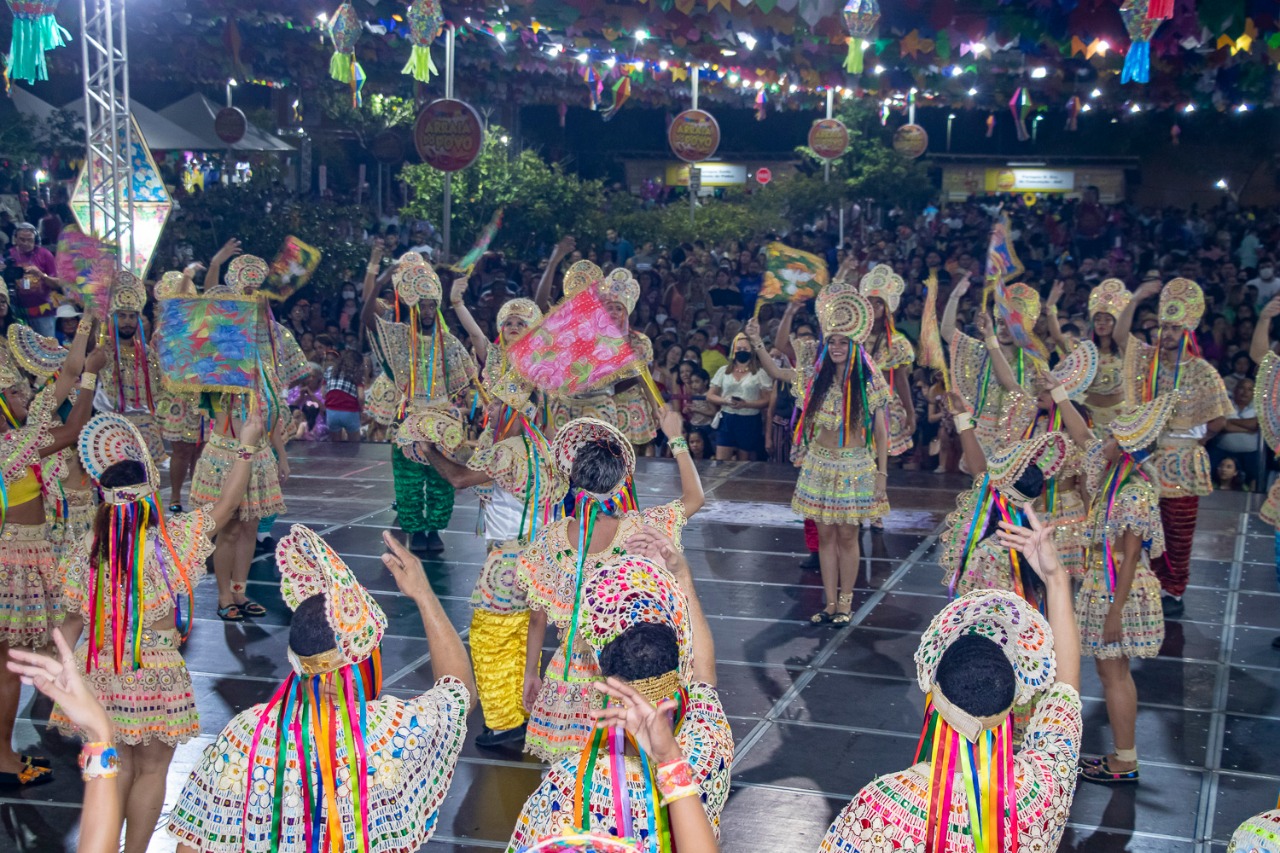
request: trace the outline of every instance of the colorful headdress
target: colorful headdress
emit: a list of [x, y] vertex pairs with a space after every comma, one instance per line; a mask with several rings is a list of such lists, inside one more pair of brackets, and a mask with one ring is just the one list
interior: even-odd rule
[[[125, 651], [130, 650], [132, 671], [142, 669], [143, 632], [149, 625], [144, 601], [146, 548], [163, 544], [167, 554], [159, 558], [164, 568], [164, 578], [174, 602], [175, 628], [185, 636], [189, 629], [193, 588], [186, 564], [174, 550], [157, 497], [161, 479], [140, 431], [121, 414], [107, 413], [96, 415], [81, 431], [78, 441], [78, 453], [82, 465], [98, 488], [109, 509], [108, 523], [103, 531], [95, 533], [89, 570], [92, 574], [88, 608], [86, 672], [92, 672], [99, 658], [98, 652], [110, 643], [116, 674], [125, 671]], [[140, 463], [145, 475], [144, 482], [114, 487], [103, 487], [101, 478], [110, 467], [126, 460]], [[108, 536], [108, 542], [99, 542], [98, 535]], [[152, 536], [153, 528], [159, 531], [159, 537]]]
[[496, 316], [496, 322], [499, 328], [511, 317], [525, 321], [526, 326], [531, 327], [541, 321], [543, 317], [542, 311], [534, 301], [526, 298], [516, 298], [508, 301], [501, 306]]
[[[647, 559], [632, 555], [624, 555], [602, 565], [589, 575], [584, 583], [582, 637], [598, 654], [610, 643], [634, 625], [645, 623], [667, 625], [675, 631], [680, 654], [681, 672], [687, 673], [692, 662], [692, 632], [686, 596], [672, 576], [664, 569]], [[659, 693], [660, 699], [672, 691]]]
[[145, 285], [135, 274], [127, 270], [121, 270], [116, 273], [112, 284], [109, 308], [110, 313], [125, 312], [134, 312], [141, 313], [145, 308], [147, 297]]
[[440, 446], [450, 453], [456, 452], [466, 439], [466, 426], [457, 414], [451, 409], [439, 406], [429, 406], [413, 411], [407, 415], [397, 431], [394, 441], [398, 445], [408, 445], [422, 442]]
[[233, 292], [240, 294], [250, 294], [257, 290], [265, 281], [268, 276], [270, 269], [266, 261], [259, 257], [251, 255], [240, 255], [229, 262], [224, 278], [227, 286], [231, 288]]
[[1121, 449], [1127, 453], [1141, 451], [1154, 443], [1167, 424], [1178, 402], [1179, 393], [1173, 392], [1160, 395], [1150, 401], [1134, 407], [1124, 409], [1117, 413], [1109, 426], [1111, 434], [1117, 441]]
[[[156, 492], [160, 485], [160, 478], [143, 437], [136, 427], [122, 415], [110, 413], [96, 415], [82, 430], [78, 440], [79, 456], [84, 469], [101, 489], [103, 500], [111, 504], [132, 503]], [[142, 466], [146, 475], [146, 482], [117, 488], [101, 488], [100, 482], [105, 470], [122, 461], [134, 461]]]
[[636, 460], [634, 449], [629, 440], [613, 425], [593, 418], [578, 418], [563, 426], [556, 435], [550, 448], [556, 464], [566, 476], [570, 475], [579, 449], [589, 443], [603, 439], [609, 440], [620, 448], [625, 464], [625, 477], [611, 492], [616, 493], [622, 490], [630, 478], [634, 475]]
[[1046, 619], [1011, 592], [992, 590], [974, 592], [948, 604], [932, 621], [915, 653], [918, 685], [928, 695], [916, 762], [928, 761], [931, 769], [925, 843], [927, 850], [946, 851], [953, 809], [960, 803], [967, 803], [972, 846], [979, 853], [1003, 853], [1016, 839], [1018, 813], [1011, 708], [987, 718], [977, 718], [952, 703], [937, 686], [936, 673], [944, 653], [962, 636], [980, 636], [997, 644], [1011, 665], [1015, 679], [1014, 704], [1028, 704], [1039, 690], [1051, 685], [1056, 674], [1052, 635]]
[[1102, 312], [1118, 318], [1133, 296], [1122, 281], [1114, 278], [1105, 280], [1091, 290], [1088, 300], [1088, 312], [1091, 318]]
[[15, 367], [12, 360], [9, 355], [0, 350], [0, 399], [3, 395], [2, 392], [7, 389], [11, 388], [24, 382], [23, 378]]
[[1051, 432], [1017, 442], [989, 454], [987, 461], [987, 476], [991, 485], [1010, 499], [1020, 504], [1030, 502], [1031, 498], [1021, 494], [1014, 485], [1028, 467], [1033, 464], [1040, 468], [1046, 481], [1056, 476], [1066, 462], [1069, 446], [1066, 436], [1060, 432]]
[[[387, 618], [381, 608], [335, 551], [312, 529], [302, 525], [294, 525], [276, 546], [276, 563], [281, 573], [281, 594], [289, 609], [295, 610], [307, 599], [318, 594], [324, 594], [326, 617], [334, 633], [336, 654], [326, 653], [302, 660], [290, 654], [290, 663], [296, 673], [305, 676], [319, 675], [368, 660], [378, 647], [387, 627]], [[318, 661], [319, 656], [328, 660]]]
[[14, 359], [20, 367], [40, 380], [48, 379], [59, 371], [68, 354], [68, 350], [60, 345], [55, 338], [41, 336], [28, 325], [16, 323], [9, 327], [8, 334], [9, 349]]
[[861, 280], [859, 284], [859, 292], [866, 298], [877, 297], [885, 302], [889, 314], [897, 311], [905, 286], [903, 278], [895, 273], [892, 267], [886, 264], [879, 264], [872, 268]]
[[870, 333], [873, 317], [871, 306], [852, 283], [827, 285], [816, 298], [816, 309], [820, 326], [825, 337], [838, 336], [849, 337], [854, 344], [863, 342]]
[[571, 265], [565, 274], [563, 286], [564, 296], [568, 298], [573, 296], [591, 286], [601, 282], [604, 278], [604, 274], [599, 266], [589, 260], [580, 260]]
[[409, 59], [402, 71], [420, 82], [429, 83], [431, 74], [438, 72], [430, 53], [431, 44], [439, 36], [444, 24], [444, 18], [439, 0], [412, 0], [406, 12], [406, 18], [409, 25], [413, 44]]
[[617, 302], [623, 304], [629, 314], [633, 311], [640, 295], [639, 283], [626, 268], [619, 268], [612, 271], [599, 285], [599, 291], [601, 299], [604, 303]]
[[1176, 278], [1166, 283], [1161, 292], [1159, 302], [1159, 321], [1161, 325], [1177, 326], [1189, 330], [1196, 329], [1205, 310], [1205, 304], [1202, 290], [1198, 284], [1186, 278]]
[[170, 271], [165, 273], [153, 288], [153, 295], [157, 301], [171, 299], [178, 295], [181, 291], [185, 277], [183, 273], [178, 271]]
[[1099, 359], [1097, 347], [1092, 341], [1086, 340], [1078, 343], [1071, 353], [1049, 372], [1050, 383], [1062, 387], [1071, 400], [1082, 401], [1096, 375]]
[[393, 276], [393, 283], [398, 298], [407, 306], [413, 307], [424, 301], [432, 301], [439, 303], [442, 290], [440, 280], [432, 267], [424, 262], [400, 268]]

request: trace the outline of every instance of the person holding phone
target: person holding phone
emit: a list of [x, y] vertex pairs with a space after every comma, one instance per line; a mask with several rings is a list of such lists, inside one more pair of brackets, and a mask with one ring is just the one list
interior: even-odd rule
[[731, 350], [733, 362], [720, 368], [712, 379], [706, 401], [721, 407], [716, 436], [716, 459], [720, 461], [753, 461], [764, 451], [764, 424], [763, 412], [769, 405], [772, 381], [762, 368], [750, 342], [743, 333], [734, 338]]

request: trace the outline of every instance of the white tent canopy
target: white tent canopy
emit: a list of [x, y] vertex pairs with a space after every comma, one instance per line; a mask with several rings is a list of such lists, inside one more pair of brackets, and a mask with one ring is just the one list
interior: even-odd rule
[[25, 89], [15, 85], [11, 87], [10, 96], [15, 109], [21, 114], [39, 121], [45, 121], [56, 112], [56, 108]]
[[[218, 140], [214, 129], [216, 113], [222, 108], [200, 93], [195, 93], [159, 111], [163, 117], [206, 138]], [[285, 141], [248, 123], [245, 138], [230, 146], [218, 141], [214, 148], [228, 148], [241, 152], [290, 152], [296, 149]]]
[[[212, 137], [207, 139], [196, 133], [188, 130], [134, 100], [131, 104], [131, 111], [147, 143], [147, 147], [151, 150], [213, 150], [226, 147]], [[84, 98], [81, 98], [61, 108], [77, 117], [83, 125]]]

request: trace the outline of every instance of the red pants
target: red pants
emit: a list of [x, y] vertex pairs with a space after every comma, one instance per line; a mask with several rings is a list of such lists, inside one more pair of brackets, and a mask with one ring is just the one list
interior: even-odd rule
[[1160, 499], [1159, 504], [1165, 542], [1165, 550], [1162, 556], [1152, 559], [1151, 568], [1159, 580], [1163, 591], [1178, 598], [1183, 595], [1188, 583], [1192, 544], [1198, 509], [1198, 496]]
[[819, 552], [819, 538], [816, 523], [810, 519], [804, 519], [804, 532], [806, 545], [811, 554]]

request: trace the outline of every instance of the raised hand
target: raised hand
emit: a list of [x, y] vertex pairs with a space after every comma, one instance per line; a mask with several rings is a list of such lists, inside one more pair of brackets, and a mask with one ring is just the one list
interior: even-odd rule
[[241, 245], [241, 241], [235, 238], [231, 238], [216, 252], [212, 259], [212, 262], [219, 265], [223, 264], [228, 260], [242, 253]]
[[402, 593], [416, 602], [433, 594], [426, 576], [421, 560], [410, 552], [405, 546], [394, 538], [389, 531], [383, 531], [383, 541], [389, 552], [383, 554], [381, 559], [385, 567], [390, 571], [397, 586]]
[[108, 716], [80, 675], [72, 650], [60, 631], [53, 631], [53, 638], [58, 654], [56, 658], [17, 649], [10, 649], [7, 669], [19, 676], [23, 684], [31, 685], [57, 703], [76, 727], [83, 731], [90, 742], [109, 742], [112, 737], [112, 727]]
[[1065, 287], [1061, 280], [1056, 280], [1051, 289], [1045, 305], [1046, 308], [1057, 305], [1063, 295]]
[[673, 716], [676, 706], [673, 699], [667, 698], [660, 701], [656, 707], [627, 683], [617, 678], [611, 677], [604, 681], [594, 682], [593, 687], [611, 700], [604, 709], [595, 712], [598, 727], [621, 726], [634, 737], [638, 746], [661, 764], [684, 757], [675, 739], [673, 727]]
[[240, 439], [243, 444], [257, 447], [265, 433], [265, 425], [261, 412], [255, 410], [249, 414], [242, 424]]
[[1065, 574], [1053, 541], [1053, 526], [1042, 524], [1029, 504], [1024, 504], [1022, 508], [1027, 522], [1027, 526], [1018, 526], [1002, 521], [999, 525], [998, 540], [1001, 547], [1021, 552], [1037, 575], [1047, 584], [1057, 576]]
[[1267, 302], [1261, 310], [1259, 315], [1260, 319], [1270, 319], [1280, 314], [1280, 296], [1276, 296]]

